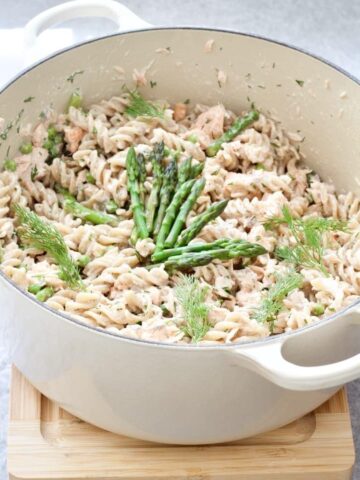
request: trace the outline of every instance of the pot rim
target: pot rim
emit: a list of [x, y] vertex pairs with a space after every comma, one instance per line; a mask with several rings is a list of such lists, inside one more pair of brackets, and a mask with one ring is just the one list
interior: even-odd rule
[[[324, 325], [336, 320], [340, 316], [356, 306], [360, 304], [360, 298], [332, 315], [328, 317], [296, 330], [258, 339], [236, 343], [212, 345], [201, 345], [170, 343], [148, 340], [137, 339], [125, 336], [108, 331], [100, 327], [88, 325], [65, 313], [59, 311], [41, 302], [17, 285], [13, 280], [9, 278], [0, 269], [0, 278], [6, 283], [10, 284], [16, 291], [41, 308], [50, 312], [73, 324], [78, 327], [87, 329], [95, 333], [112, 337], [122, 341], [133, 343], [139, 346], [143, 344], [149, 347], [159, 347], [167, 349], [174, 348], [182, 350], [199, 350], [238, 349], [244, 347], [262, 345], [266, 343], [274, 343], [290, 336], [295, 336], [312, 329], [320, 328]], [[124, 31], [106, 35], [72, 45], [47, 56], [21, 71], [7, 82], [0, 90], [0, 96], [14, 83], [23, 76], [45, 62], [62, 54], [79, 47], [114, 37], [125, 35], [139, 34], [150, 31], [169, 31], [186, 30], [204, 31], [238, 35], [264, 41], [290, 49], [308, 56], [330, 67], [360, 86], [360, 80], [349, 72], [319, 55], [311, 53], [305, 49], [293, 45], [289, 43], [276, 40], [260, 35], [241, 32], [230, 29], [208, 27], [190, 26], [174, 26], [172, 27], [153, 27]]]

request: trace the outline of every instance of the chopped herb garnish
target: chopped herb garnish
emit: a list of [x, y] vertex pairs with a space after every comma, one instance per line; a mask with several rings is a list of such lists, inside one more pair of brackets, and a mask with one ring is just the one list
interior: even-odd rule
[[31, 170], [31, 178], [32, 182], [34, 182], [38, 174], [38, 170], [36, 166], [34, 166]]
[[302, 286], [303, 278], [300, 274], [291, 271], [284, 275], [276, 277], [276, 281], [267, 292], [260, 305], [254, 312], [253, 318], [260, 323], [269, 323], [272, 330], [278, 314], [283, 308], [283, 301], [291, 292]]
[[301, 87], [303, 87], [304, 83], [304, 80], [295, 80], [297, 84]]
[[153, 88], [157, 85], [157, 82], [152, 80], [150, 80], [150, 87]]
[[189, 98], [183, 101], [185, 102], [182, 102], [186, 105], [190, 104], [190, 99]]
[[130, 102], [128, 106], [127, 106], [125, 110], [126, 114], [132, 117], [144, 116], [151, 117], [155, 117], [164, 118], [164, 109], [159, 107], [152, 103], [144, 99], [140, 93], [136, 90], [133, 91], [129, 91]]
[[317, 269], [327, 276], [329, 275], [323, 263], [323, 237], [325, 233], [337, 231], [345, 232], [348, 230], [347, 223], [332, 218], [316, 217], [311, 217], [303, 219], [293, 217], [288, 207], [284, 206], [282, 210], [283, 216], [270, 218], [265, 224], [267, 230], [273, 229], [283, 224], [287, 225], [296, 243], [294, 246], [277, 247], [276, 251], [276, 255], [281, 259], [298, 267]]
[[13, 126], [13, 122], [9, 122], [4, 129], [0, 134], [0, 138], [3, 140], [6, 140], [9, 132], [12, 128]]
[[24, 109], [21, 109], [17, 115], [17, 116], [14, 123], [16, 125], [18, 125], [22, 116], [24, 112]]
[[182, 313], [185, 324], [182, 328], [185, 334], [191, 338], [193, 343], [199, 342], [206, 334], [210, 328], [208, 321], [208, 317], [210, 308], [206, 303], [206, 298], [208, 291], [208, 287], [200, 285], [200, 282], [193, 276], [181, 275], [175, 286], [175, 294], [182, 310]]
[[86, 179], [87, 183], [91, 184], [95, 184], [96, 183], [96, 179], [95, 178], [91, 173], [87, 173], [86, 175]]
[[84, 70], [78, 70], [80, 71], [76, 71], [69, 76], [66, 80], [71, 83], [73, 83], [75, 79], [75, 77], [84, 73]]
[[42, 251], [46, 251], [48, 255], [52, 257], [55, 262], [59, 267], [63, 280], [71, 287], [78, 288], [83, 286], [78, 269], [69, 252], [61, 233], [52, 225], [48, 222], [41, 219], [36, 213], [16, 204], [14, 209], [19, 225], [17, 232], [21, 241], [30, 245]]
[[32, 101], [32, 100], [36, 98], [34, 96], [30, 96], [26, 98], [22, 101], [25, 103], [28, 103]]
[[14, 126], [18, 126], [21, 118], [24, 112], [24, 109], [21, 109], [14, 120], [9, 122], [0, 134], [0, 139], [2, 140], [6, 140], [10, 131]]

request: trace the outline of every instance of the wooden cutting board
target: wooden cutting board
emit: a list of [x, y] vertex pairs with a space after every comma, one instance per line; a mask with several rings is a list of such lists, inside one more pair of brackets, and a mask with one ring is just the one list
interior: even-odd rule
[[350, 480], [355, 456], [347, 401], [345, 391], [341, 390], [330, 400], [312, 413], [282, 428], [245, 440], [221, 445], [189, 447], [162, 445], [116, 435], [97, 428], [82, 421], [67, 413], [41, 394], [14, 368], [12, 374], [11, 405], [8, 440], [8, 468], [11, 479], [51, 480], [100, 479], [123, 480], [184, 480]]

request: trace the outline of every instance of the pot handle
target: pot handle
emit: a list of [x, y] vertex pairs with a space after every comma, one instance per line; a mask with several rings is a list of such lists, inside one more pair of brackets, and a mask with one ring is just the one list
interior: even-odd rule
[[[37, 38], [42, 32], [52, 26], [62, 22], [81, 17], [100, 17], [109, 19], [113, 21], [117, 24], [119, 31], [126, 30], [133, 30], [152, 27], [149, 23], [139, 17], [124, 5], [114, 0], [73, 0], [68, 2], [57, 5], [42, 12], [30, 20], [26, 25], [24, 29], [24, 45], [26, 50], [33, 50], [36, 44]], [[31, 55], [27, 55], [28, 59], [27, 63], [31, 63], [35, 60]]]
[[147, 28], [152, 25], [143, 20], [125, 6], [114, 0], [74, 0], [50, 8], [42, 12], [30, 20], [25, 27], [25, 39], [27, 46], [31, 48], [35, 43], [38, 36], [46, 29], [58, 23], [81, 17], [101, 17], [110, 19], [117, 23], [119, 30], [133, 30], [143, 28]]
[[[313, 335], [314, 331], [305, 329], [302, 333], [298, 332], [297, 336], [282, 337], [279, 341], [274, 340], [267, 343], [249, 346], [229, 351], [232, 355], [236, 355], [239, 363], [254, 371], [278, 386], [291, 390], [302, 391], [318, 390], [337, 387], [360, 377], [360, 353], [340, 361], [317, 366], [304, 366], [293, 363], [284, 358], [283, 354], [286, 344], [294, 339], [299, 343], [297, 348], [301, 347], [301, 341], [306, 341], [307, 335]], [[333, 328], [339, 320], [345, 328], [354, 325], [360, 325], [360, 307], [352, 308], [343, 315], [339, 315], [336, 320], [326, 323], [315, 330], [318, 334], [317, 342], [327, 341], [326, 331], [327, 327]], [[341, 329], [335, 333], [338, 344], [342, 342]], [[325, 343], [323, 347], [327, 348]]]

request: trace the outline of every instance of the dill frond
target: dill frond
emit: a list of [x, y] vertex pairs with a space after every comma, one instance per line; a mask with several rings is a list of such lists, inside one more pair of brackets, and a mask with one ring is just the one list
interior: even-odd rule
[[164, 110], [153, 103], [148, 101], [144, 99], [140, 93], [136, 90], [130, 91], [128, 91], [130, 101], [129, 105], [125, 109], [126, 114], [132, 117], [155, 117], [164, 118]]
[[175, 286], [175, 294], [181, 306], [184, 320], [185, 320], [186, 324], [182, 329], [186, 335], [187, 335], [191, 338], [193, 343], [199, 342], [206, 334], [210, 327], [208, 321], [209, 307], [205, 302], [206, 296], [209, 288], [201, 286], [199, 281], [193, 276], [181, 275]]
[[348, 232], [348, 223], [331, 218], [317, 217], [310, 217], [305, 219], [293, 217], [288, 207], [284, 206], [282, 210], [282, 216], [276, 216], [267, 220], [264, 224], [265, 230], [271, 230], [276, 228], [283, 224], [287, 225], [296, 242], [294, 246], [288, 247], [278, 247], [275, 254], [281, 259], [298, 266], [317, 269], [326, 275], [329, 275], [322, 261], [323, 254], [324, 234], [335, 231]]
[[63, 238], [58, 230], [48, 222], [42, 220], [35, 212], [16, 204], [14, 207], [14, 211], [18, 220], [19, 225], [17, 232], [22, 242], [26, 243], [40, 250], [45, 251], [50, 255], [60, 268], [61, 277], [70, 287], [75, 288], [82, 287], [82, 281], [77, 267], [70, 255]]
[[276, 277], [276, 282], [269, 290], [259, 306], [255, 311], [253, 318], [260, 323], [268, 323], [273, 324], [278, 314], [282, 309], [284, 299], [294, 290], [301, 287], [303, 280], [302, 275], [290, 270], [286, 275]]

